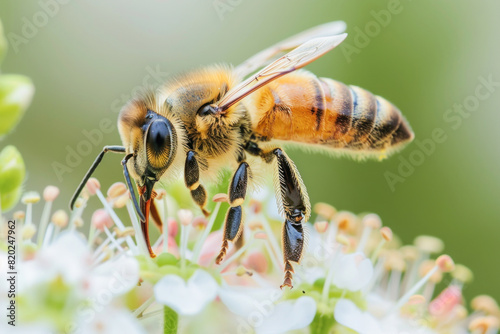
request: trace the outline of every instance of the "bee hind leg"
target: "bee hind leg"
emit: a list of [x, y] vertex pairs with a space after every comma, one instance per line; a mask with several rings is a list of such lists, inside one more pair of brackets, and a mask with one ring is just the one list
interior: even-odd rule
[[190, 190], [191, 195], [195, 203], [198, 205], [205, 216], [209, 216], [210, 213], [205, 209], [205, 207], [207, 200], [207, 193], [204, 187], [200, 184], [199, 179], [199, 170], [200, 170], [198, 161], [196, 158], [196, 153], [190, 149], [187, 154], [184, 173], [186, 187]]
[[227, 213], [224, 226], [224, 231], [221, 250], [216, 259], [216, 264], [220, 264], [225, 256], [229, 245], [229, 241], [233, 242], [238, 245], [238, 241], [241, 237], [243, 228], [242, 219], [243, 221], [243, 210], [241, 205], [243, 204], [245, 198], [250, 170], [247, 162], [241, 162], [232, 179], [229, 189], [229, 201], [230, 207]]
[[282, 231], [282, 240], [284, 251], [284, 258], [285, 272], [284, 281], [280, 288], [287, 286], [292, 288], [292, 278], [294, 271], [292, 262], [299, 263], [304, 250], [305, 238], [303, 223], [309, 219], [311, 209], [309, 200], [306, 189], [296, 167], [281, 148], [276, 148], [269, 151], [261, 153], [261, 157], [268, 163], [274, 164], [275, 172], [275, 187], [278, 204], [283, 208], [285, 219]]

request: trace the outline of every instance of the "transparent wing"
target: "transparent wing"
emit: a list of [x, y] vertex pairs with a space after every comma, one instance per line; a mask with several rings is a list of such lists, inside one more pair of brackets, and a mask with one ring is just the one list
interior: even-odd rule
[[313, 39], [304, 43], [287, 54], [276, 60], [254, 75], [253, 75], [229, 91], [217, 104], [219, 112], [224, 112], [232, 105], [259, 88], [276, 79], [286, 74], [301, 68], [312, 62], [337, 46], [347, 37], [346, 33], [334, 36], [322, 37]]
[[337, 35], [343, 33], [346, 29], [346, 24], [342, 21], [335, 21], [327, 23], [309, 29], [282, 41], [258, 53], [245, 61], [235, 68], [236, 73], [242, 78], [257, 70], [257, 69], [266, 65], [273, 60], [287, 52], [314, 38]]

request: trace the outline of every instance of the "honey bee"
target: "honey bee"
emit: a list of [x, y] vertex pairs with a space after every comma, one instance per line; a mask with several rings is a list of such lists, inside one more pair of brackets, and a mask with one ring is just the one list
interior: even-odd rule
[[[292, 288], [293, 263], [299, 263], [304, 250], [304, 232], [303, 223], [309, 220], [311, 208], [306, 188], [295, 165], [282, 148], [287, 143], [320, 148], [332, 152], [350, 152], [359, 157], [381, 157], [396, 151], [413, 139], [414, 135], [409, 125], [398, 109], [385, 99], [356, 86], [349, 86], [329, 78], [319, 78], [310, 72], [300, 69], [339, 45], [347, 37], [344, 22], [331, 22], [305, 31], [262, 51], [235, 68], [222, 65], [211, 66], [178, 76], [167, 82], [156, 92], [144, 94], [132, 100], [121, 110], [118, 121], [119, 131], [123, 146], [105, 146], [78, 187], [70, 204], [71, 208], [91, 175], [107, 151], [124, 154], [122, 165], [127, 185], [140, 220], [143, 234], [151, 257], [155, 257], [148, 235], [149, 213], [159, 222], [159, 216], [154, 203], [154, 186], [158, 181], [182, 175], [194, 201], [206, 216], [207, 192], [199, 178], [225, 167], [231, 168], [234, 172], [228, 190], [229, 209], [226, 215], [221, 251], [216, 259], [217, 265], [223, 261], [230, 241], [235, 243], [242, 234], [243, 204], [252, 175], [252, 161], [259, 160], [266, 166], [273, 168], [277, 203], [284, 215], [282, 234], [285, 273], [283, 285]], [[136, 181], [140, 201], [137, 201], [130, 178]]]

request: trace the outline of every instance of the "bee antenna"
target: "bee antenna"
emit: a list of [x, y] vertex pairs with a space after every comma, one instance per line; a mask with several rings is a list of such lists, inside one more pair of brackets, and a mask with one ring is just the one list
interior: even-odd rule
[[136, 212], [141, 220], [141, 221], [145, 221], [145, 218], [139, 207], [139, 206], [131, 181], [129, 173], [127, 166], [127, 163], [130, 158], [133, 157], [133, 154], [128, 154], [122, 161], [123, 171], [132, 200], [133, 201]]
[[70, 203], [70, 209], [73, 210], [76, 201], [83, 189], [95, 170], [96, 170], [103, 158], [105, 153], [109, 152], [118, 153], [125, 153], [126, 151], [125, 147], [121, 146], [105, 146], [100, 154], [99, 154], [79, 185], [72, 197]]

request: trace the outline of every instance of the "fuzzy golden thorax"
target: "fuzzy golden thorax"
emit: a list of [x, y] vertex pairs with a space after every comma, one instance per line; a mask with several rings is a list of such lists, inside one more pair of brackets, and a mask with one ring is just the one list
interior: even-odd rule
[[229, 159], [235, 161], [244, 139], [249, 136], [250, 128], [248, 115], [241, 105], [235, 105], [223, 112], [217, 112], [210, 106], [215, 104], [232, 88], [238, 83], [238, 79], [229, 67], [222, 65], [218, 65], [197, 70], [173, 78], [161, 88], [161, 94], [165, 101], [166, 108], [180, 119], [186, 132], [189, 147], [197, 152], [202, 160], [210, 161], [216, 159]]

